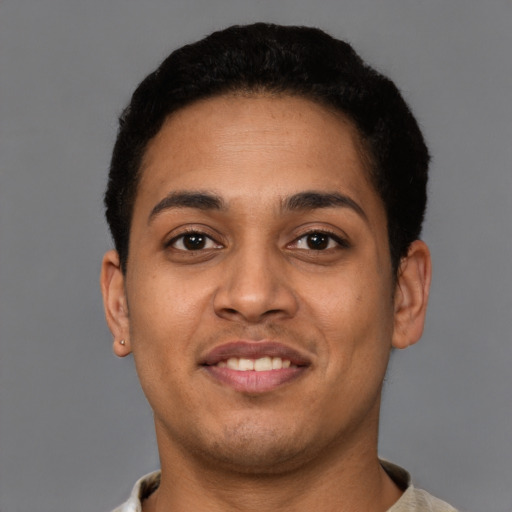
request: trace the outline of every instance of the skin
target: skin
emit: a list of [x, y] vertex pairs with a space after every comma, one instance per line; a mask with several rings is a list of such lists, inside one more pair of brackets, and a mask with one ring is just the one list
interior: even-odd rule
[[[117, 253], [111, 250], [104, 256], [101, 280], [107, 320], [114, 337], [114, 352], [121, 357], [133, 353], [141, 385], [153, 409], [163, 477], [159, 489], [144, 504], [144, 511], [185, 510], [337, 510], [387, 510], [402, 494], [381, 468], [377, 456], [377, 436], [381, 389], [392, 346], [402, 349], [418, 340], [423, 328], [431, 272], [429, 252], [424, 242], [415, 241], [402, 261], [397, 279], [392, 275], [384, 206], [369, 180], [357, 132], [348, 120], [304, 98], [263, 96], [223, 96], [198, 102], [173, 114], [147, 148], [133, 214], [126, 276], [120, 269]], [[278, 342], [299, 352], [309, 363], [298, 377], [265, 391], [242, 391], [215, 378], [202, 367], [205, 355], [217, 347], [236, 340]], [[285, 208], [288, 197], [311, 191], [344, 196], [350, 203], [320, 207]], [[161, 201], [172, 192], [199, 192], [220, 198], [223, 208], [167, 205]], [[203, 233], [205, 245], [189, 251], [191, 239], [186, 230]], [[311, 243], [320, 232], [326, 243], [319, 248]]]

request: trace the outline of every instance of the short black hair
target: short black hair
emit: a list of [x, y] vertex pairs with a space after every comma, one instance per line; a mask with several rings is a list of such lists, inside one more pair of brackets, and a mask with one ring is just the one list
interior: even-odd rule
[[298, 95], [340, 112], [351, 120], [357, 128], [370, 165], [370, 178], [385, 207], [392, 267], [395, 274], [411, 243], [419, 237], [426, 207], [426, 189], [428, 174], [429, 153], [415, 118], [393, 82], [367, 65], [348, 43], [336, 39], [316, 28], [257, 23], [252, 25], [234, 26], [216, 32], [197, 42], [178, 49], [168, 56], [158, 68], [141, 82], [119, 119], [119, 130], [113, 152], [105, 198], [106, 216], [120, 260], [122, 271], [126, 271], [131, 221], [143, 157], [149, 141], [158, 133], [167, 117], [174, 112], [198, 100], [230, 93], [270, 93]]

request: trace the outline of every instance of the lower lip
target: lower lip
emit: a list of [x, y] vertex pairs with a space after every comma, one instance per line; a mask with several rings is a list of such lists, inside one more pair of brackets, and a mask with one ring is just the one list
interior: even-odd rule
[[307, 367], [296, 367], [276, 370], [264, 371], [239, 371], [230, 369], [225, 367], [209, 366], [202, 366], [210, 376], [237, 391], [249, 393], [262, 393], [271, 391], [279, 387], [300, 377], [306, 371]]

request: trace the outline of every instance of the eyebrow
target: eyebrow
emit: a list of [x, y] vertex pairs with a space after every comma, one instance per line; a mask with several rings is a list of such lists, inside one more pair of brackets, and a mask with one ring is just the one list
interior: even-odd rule
[[[326, 208], [350, 208], [368, 223], [368, 217], [360, 205], [348, 196], [335, 192], [330, 193], [314, 191], [305, 191], [293, 195], [283, 200], [280, 208], [284, 211], [305, 211]], [[226, 209], [226, 205], [220, 196], [210, 192], [198, 191], [176, 191], [169, 194], [156, 204], [153, 208], [148, 218], [148, 224], [152, 221], [154, 217], [165, 210], [181, 208], [192, 208], [205, 211], [210, 210], [214, 210], [221, 211]]]
[[165, 197], [154, 206], [148, 218], [148, 223], [152, 221], [154, 217], [165, 210], [181, 208], [192, 208], [202, 210], [221, 210], [225, 209], [224, 201], [218, 196], [212, 193], [200, 191], [188, 191], [184, 192], [176, 191], [177, 192], [172, 192]]
[[362, 207], [356, 202], [348, 196], [335, 192], [329, 193], [314, 191], [306, 191], [294, 195], [284, 200], [282, 206], [283, 211], [303, 211], [326, 208], [350, 208], [368, 223], [368, 218]]

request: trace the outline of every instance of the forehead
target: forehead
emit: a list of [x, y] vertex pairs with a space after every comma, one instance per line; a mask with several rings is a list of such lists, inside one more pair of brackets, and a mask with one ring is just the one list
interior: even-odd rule
[[346, 187], [353, 183], [364, 184], [372, 188], [369, 177], [368, 164], [359, 134], [353, 123], [340, 113], [332, 111], [312, 101], [297, 96], [243, 95], [227, 95], [199, 101], [170, 115], [159, 132], [148, 144], [141, 167], [140, 191], [174, 181], [181, 186], [191, 186], [196, 179], [213, 178], [219, 188], [234, 186], [233, 179], [258, 186], [284, 175], [300, 189], [302, 181], [316, 180], [320, 187], [325, 180], [333, 187], [333, 179]]

